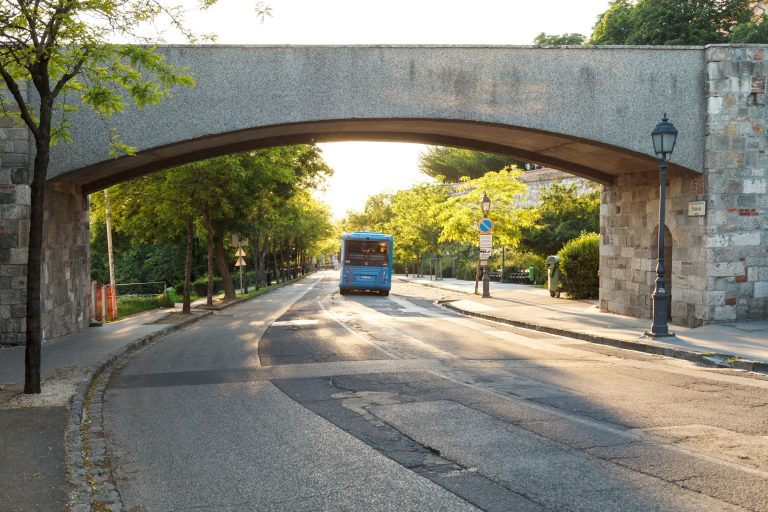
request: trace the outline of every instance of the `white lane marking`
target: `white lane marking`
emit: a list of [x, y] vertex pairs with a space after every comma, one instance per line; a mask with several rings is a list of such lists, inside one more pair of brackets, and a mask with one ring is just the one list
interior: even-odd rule
[[298, 326], [296, 327], [305, 326], [310, 326], [315, 325], [319, 323], [319, 319], [295, 319], [297, 320], [277, 321], [273, 322], [272, 325], [273, 327], [286, 326]]
[[381, 352], [394, 359], [404, 359], [403, 357], [388, 350], [378, 344], [369, 338], [359, 333], [348, 326], [332, 312], [326, 308], [322, 301], [318, 301], [318, 304], [321, 310], [330, 318], [356, 337], [368, 343]]
[[[443, 313], [437, 313], [418, 306], [403, 298], [392, 298], [395, 302], [413, 312], [417, 312], [440, 321], [446, 321], [480, 333], [486, 333], [498, 338], [530, 348], [535, 348], [562, 354], [568, 354], [582, 359], [586, 356], [593, 360], [606, 362], [617, 365], [639, 369], [644, 369], [744, 386], [763, 389], [768, 389], [768, 381], [733, 375], [719, 374], [703, 369], [684, 367], [679, 365], [692, 364], [682, 360], [667, 358], [659, 355], [659, 361], [642, 361], [627, 359], [617, 356], [604, 355], [589, 351], [566, 347], [562, 344], [550, 341], [561, 339], [571, 340], [574, 339], [552, 334], [551, 338], [537, 339], [522, 337], [501, 329], [491, 330], [484, 322], [488, 322], [505, 327], [510, 327], [506, 324], [489, 320], [479, 321], [471, 318], [450, 316]], [[548, 334], [519, 327], [517, 328], [541, 334]]]

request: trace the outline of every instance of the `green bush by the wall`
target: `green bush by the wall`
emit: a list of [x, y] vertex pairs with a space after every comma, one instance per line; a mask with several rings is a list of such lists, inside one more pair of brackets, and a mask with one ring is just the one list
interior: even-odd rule
[[567, 242], [558, 254], [560, 261], [560, 288], [569, 294], [570, 298], [581, 299], [597, 299], [599, 292], [599, 280], [598, 276], [599, 266], [599, 235], [595, 233], [583, 233], [579, 237]]

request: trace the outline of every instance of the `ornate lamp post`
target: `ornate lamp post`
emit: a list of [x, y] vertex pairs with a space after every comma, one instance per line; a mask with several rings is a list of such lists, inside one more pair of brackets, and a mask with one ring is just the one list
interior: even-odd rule
[[[487, 260], [483, 262], [483, 275], [482, 279], [483, 283], [483, 289], [482, 298], [490, 298], [489, 287], [489, 278], [487, 266]], [[483, 218], [487, 218], [490, 211], [491, 205], [490, 199], [484, 191], [484, 195], [481, 202], [481, 209], [483, 214]]]
[[653, 301], [653, 321], [650, 331], [645, 331], [646, 335], [654, 337], [664, 337], [675, 336], [668, 329], [668, 306], [670, 298], [666, 285], [664, 258], [665, 205], [666, 193], [667, 160], [671, 157], [676, 141], [678, 131], [668, 120], [665, 113], [662, 121], [656, 125], [651, 134], [655, 153], [660, 162], [660, 188], [659, 211], [658, 246], [655, 289], [652, 295]]

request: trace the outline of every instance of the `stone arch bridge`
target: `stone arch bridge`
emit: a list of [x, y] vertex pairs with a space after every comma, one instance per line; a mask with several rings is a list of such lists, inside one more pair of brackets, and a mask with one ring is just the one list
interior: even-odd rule
[[[84, 110], [72, 120], [75, 144], [60, 145], [54, 151], [49, 175], [43, 281], [44, 337], [51, 338], [87, 327], [87, 288], [89, 269], [87, 194], [131, 178], [198, 159], [242, 150], [283, 144], [345, 140], [409, 141], [465, 147], [508, 154], [598, 181], [602, 184], [600, 306], [605, 311], [649, 318], [655, 266], [658, 199], [658, 166], [651, 147], [650, 132], [665, 111], [680, 132], [670, 171], [666, 219], [671, 238], [672, 322], [687, 325], [768, 317], [768, 280], [766, 90], [768, 46], [654, 47], [342, 46], [169, 46], [161, 49], [171, 63], [190, 67], [198, 86], [177, 91], [164, 105], [142, 111], [130, 110], [106, 122]], [[29, 133], [0, 117], [0, 343], [23, 343], [30, 167], [33, 150]], [[125, 142], [138, 148], [137, 156], [113, 159], [106, 155], [112, 128], [118, 130]], [[705, 201], [704, 216], [689, 215], [689, 203]]]

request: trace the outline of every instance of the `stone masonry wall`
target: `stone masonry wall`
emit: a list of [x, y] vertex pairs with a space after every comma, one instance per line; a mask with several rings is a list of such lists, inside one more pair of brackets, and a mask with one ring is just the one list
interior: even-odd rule
[[[27, 251], [29, 224], [30, 189], [28, 182], [30, 159], [30, 132], [8, 117], [0, 116], [0, 344], [23, 344], [25, 339]], [[22, 92], [26, 92], [22, 83]]]
[[[614, 186], [603, 186], [601, 201], [600, 309], [604, 311], [642, 318], [652, 318], [652, 294], [656, 277], [659, 193], [659, 176], [657, 172], [647, 173], [622, 174]], [[704, 320], [702, 305], [707, 283], [704, 277], [707, 256], [701, 246], [704, 230], [704, 218], [687, 216], [687, 203], [703, 197], [703, 176], [670, 172], [668, 176], [666, 213], [667, 233], [666, 245], [672, 247], [671, 261], [665, 261], [668, 286], [671, 292], [671, 321], [679, 325], [694, 326], [701, 325]]]
[[[42, 279], [42, 316], [43, 338], [48, 339], [76, 332], [87, 326], [88, 318], [87, 290], [89, 274], [89, 246], [87, 202], [79, 187], [61, 183], [50, 183], [46, 188], [45, 221]], [[29, 235], [30, 194], [32, 142], [31, 133], [8, 117], [0, 116], [0, 345], [23, 345], [25, 341], [27, 250]]]
[[708, 290], [705, 296], [705, 320], [718, 322], [768, 318], [768, 153], [768, 140], [766, 132], [768, 125], [768, 99], [766, 95], [766, 82], [768, 75], [768, 45], [722, 46], [709, 46], [706, 51], [708, 79], [707, 84], [708, 99], [705, 166], [707, 177], [707, 221], [704, 245], [708, 259], [707, 272]]
[[45, 210], [45, 227], [42, 277], [41, 281], [43, 338], [48, 339], [80, 331], [88, 325], [89, 317], [88, 291], [90, 271], [90, 255], [89, 218], [87, 198], [78, 186], [65, 183], [52, 182], [48, 184], [46, 191]]

